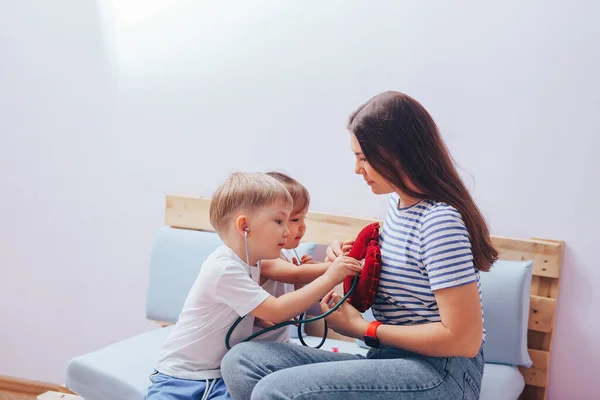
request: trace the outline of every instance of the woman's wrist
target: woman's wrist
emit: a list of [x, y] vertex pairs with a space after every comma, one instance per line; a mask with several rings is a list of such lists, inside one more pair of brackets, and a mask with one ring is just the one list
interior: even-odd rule
[[355, 338], [360, 339], [362, 340], [367, 330], [367, 328], [369, 324], [369, 322], [362, 318], [361, 318], [355, 322], [353, 328], [352, 336]]

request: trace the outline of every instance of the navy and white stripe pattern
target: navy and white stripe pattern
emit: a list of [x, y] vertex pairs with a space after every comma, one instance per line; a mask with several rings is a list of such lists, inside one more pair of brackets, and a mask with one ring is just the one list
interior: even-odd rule
[[464, 285], [477, 282], [481, 301], [481, 292], [479, 278], [479, 271], [474, 268], [471, 246], [467, 230], [460, 214], [455, 208], [444, 203], [425, 200], [407, 208], [399, 208], [399, 198], [397, 194], [392, 194], [387, 217], [380, 235], [382, 266], [379, 288], [373, 308], [374, 316], [383, 323], [403, 325], [427, 323], [440, 321], [439, 309], [433, 292], [437, 290]]

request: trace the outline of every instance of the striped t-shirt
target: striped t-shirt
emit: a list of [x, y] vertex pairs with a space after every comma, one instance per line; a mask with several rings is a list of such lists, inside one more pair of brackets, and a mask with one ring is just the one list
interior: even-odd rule
[[440, 321], [439, 309], [433, 291], [477, 282], [481, 301], [479, 271], [475, 269], [468, 232], [460, 214], [455, 208], [444, 203], [426, 200], [405, 208], [399, 208], [399, 195], [393, 194], [390, 199], [389, 210], [380, 235], [382, 266], [379, 287], [373, 309], [373, 313], [377, 320], [387, 324], [406, 325], [436, 322]]

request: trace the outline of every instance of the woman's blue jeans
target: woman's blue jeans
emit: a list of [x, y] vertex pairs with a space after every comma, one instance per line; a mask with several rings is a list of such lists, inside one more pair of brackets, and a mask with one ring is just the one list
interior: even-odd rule
[[395, 399], [418, 399], [422, 400], [445, 399], [478, 399], [484, 367], [483, 349], [474, 358], [452, 357], [428, 357], [388, 347], [371, 349], [366, 356], [330, 352], [291, 344], [246, 342], [234, 346], [223, 359], [221, 370], [228, 390], [234, 400], [249, 400], [328, 399], [332, 400]]

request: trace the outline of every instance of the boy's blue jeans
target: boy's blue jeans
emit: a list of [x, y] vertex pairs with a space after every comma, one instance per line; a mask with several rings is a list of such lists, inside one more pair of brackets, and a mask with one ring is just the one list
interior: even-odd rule
[[199, 400], [203, 399], [210, 400], [231, 400], [224, 383], [223, 379], [197, 380], [191, 380], [175, 378], [158, 372], [156, 372], [149, 377], [152, 383], [144, 400]]
[[370, 350], [367, 356], [336, 353], [290, 344], [247, 342], [236, 345], [226, 355], [221, 365], [221, 371], [229, 392], [234, 400], [251, 400], [325, 399], [332, 400], [395, 399], [418, 399], [422, 400], [445, 399], [463, 399], [474, 400], [479, 398], [484, 365], [483, 348], [474, 358], [452, 357], [428, 357], [405, 351], [387, 347]]

